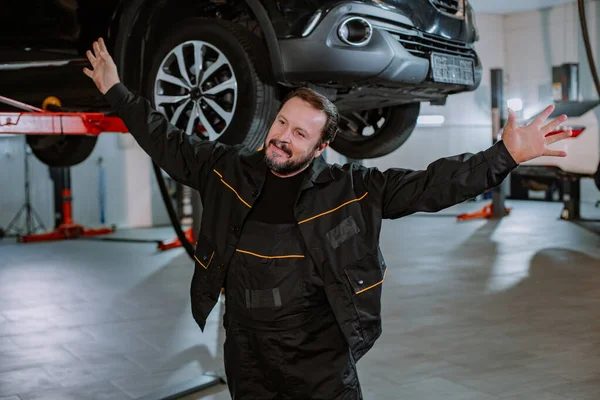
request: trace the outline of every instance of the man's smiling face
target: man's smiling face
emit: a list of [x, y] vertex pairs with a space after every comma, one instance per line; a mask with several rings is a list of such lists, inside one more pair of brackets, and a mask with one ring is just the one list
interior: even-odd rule
[[321, 143], [324, 128], [327, 121], [327, 115], [299, 97], [293, 97], [286, 102], [277, 115], [268, 133], [265, 143], [265, 159], [270, 169], [277, 175], [282, 177], [295, 175], [305, 169], [314, 158], [318, 157], [327, 146], [327, 143]]

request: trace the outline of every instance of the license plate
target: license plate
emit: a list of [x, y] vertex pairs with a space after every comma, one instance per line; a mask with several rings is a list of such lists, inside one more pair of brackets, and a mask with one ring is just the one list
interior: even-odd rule
[[431, 53], [431, 63], [434, 81], [438, 82], [455, 84], [470, 85], [474, 85], [474, 65], [473, 60], [457, 56], [437, 53]]

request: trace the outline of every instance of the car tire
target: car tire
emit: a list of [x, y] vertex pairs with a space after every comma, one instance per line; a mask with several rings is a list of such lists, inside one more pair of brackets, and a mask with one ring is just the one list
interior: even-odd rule
[[[270, 66], [267, 50], [258, 37], [239, 25], [227, 21], [204, 18], [194, 18], [177, 24], [175, 29], [156, 42], [156, 50], [152, 55], [154, 59], [145, 80], [145, 94], [155, 108], [167, 116], [172, 124], [203, 139], [212, 140], [232, 145], [242, 144], [251, 149], [261, 147], [277, 110], [277, 89]], [[160, 96], [182, 96], [182, 101], [169, 103], [174, 97], [161, 97]], [[222, 62], [223, 66], [211, 71], [211, 65]], [[202, 65], [200, 74], [196, 73], [198, 64]], [[177, 78], [177, 84], [173, 84], [173, 77]], [[202, 62], [198, 63], [196, 58], [201, 58]], [[195, 118], [190, 122], [192, 114]]]
[[27, 135], [26, 140], [36, 158], [43, 163], [51, 167], [72, 167], [86, 160], [94, 150], [98, 137], [95, 135]]
[[[351, 159], [367, 159], [380, 157], [391, 153], [397, 149], [409, 138], [416, 126], [420, 110], [420, 102], [403, 105], [349, 113], [340, 113], [340, 121], [338, 133], [331, 144], [332, 148], [339, 153]], [[371, 134], [365, 134], [366, 130], [371, 130]]]

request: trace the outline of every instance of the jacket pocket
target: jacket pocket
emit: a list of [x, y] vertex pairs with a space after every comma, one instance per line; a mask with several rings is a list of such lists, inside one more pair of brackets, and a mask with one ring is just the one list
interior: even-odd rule
[[385, 278], [386, 271], [386, 267], [382, 257], [379, 251], [368, 255], [359, 261], [346, 267], [345, 271], [348, 281], [348, 287], [351, 293], [351, 300], [355, 309], [362, 334], [362, 343], [354, 350], [358, 358], [371, 348], [375, 341], [381, 333], [381, 303], [382, 285]]
[[194, 256], [196, 263], [205, 269], [209, 270], [208, 269], [216, 264], [216, 247], [209, 242], [205, 237], [200, 237], [197, 243]]
[[202, 297], [206, 297], [212, 301], [217, 299], [225, 278], [226, 270], [224, 266], [222, 255], [214, 244], [204, 236], [200, 236], [196, 245], [194, 256], [195, 264], [191, 287], [192, 293], [192, 298], [202, 303]]
[[359, 295], [378, 288], [377, 292], [380, 293], [380, 288], [385, 278], [386, 270], [385, 263], [381, 260], [377, 253], [366, 256], [366, 257], [361, 260], [345, 268], [346, 275], [348, 279], [351, 288], [355, 295]]
[[223, 266], [222, 258], [216, 246], [204, 236], [200, 235], [197, 242], [194, 253], [195, 265], [190, 288], [192, 315], [201, 328], [204, 329], [206, 320], [218, 299], [225, 274], [225, 269]]

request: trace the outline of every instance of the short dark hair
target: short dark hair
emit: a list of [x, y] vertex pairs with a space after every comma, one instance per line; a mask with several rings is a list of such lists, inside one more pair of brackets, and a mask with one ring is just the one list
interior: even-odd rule
[[325, 113], [327, 117], [327, 119], [323, 129], [319, 145], [328, 142], [332, 142], [335, 138], [338, 129], [339, 115], [337, 108], [329, 99], [313, 90], [305, 87], [300, 87], [287, 94], [281, 104], [281, 108], [292, 98], [297, 97], [307, 102], [316, 109]]

